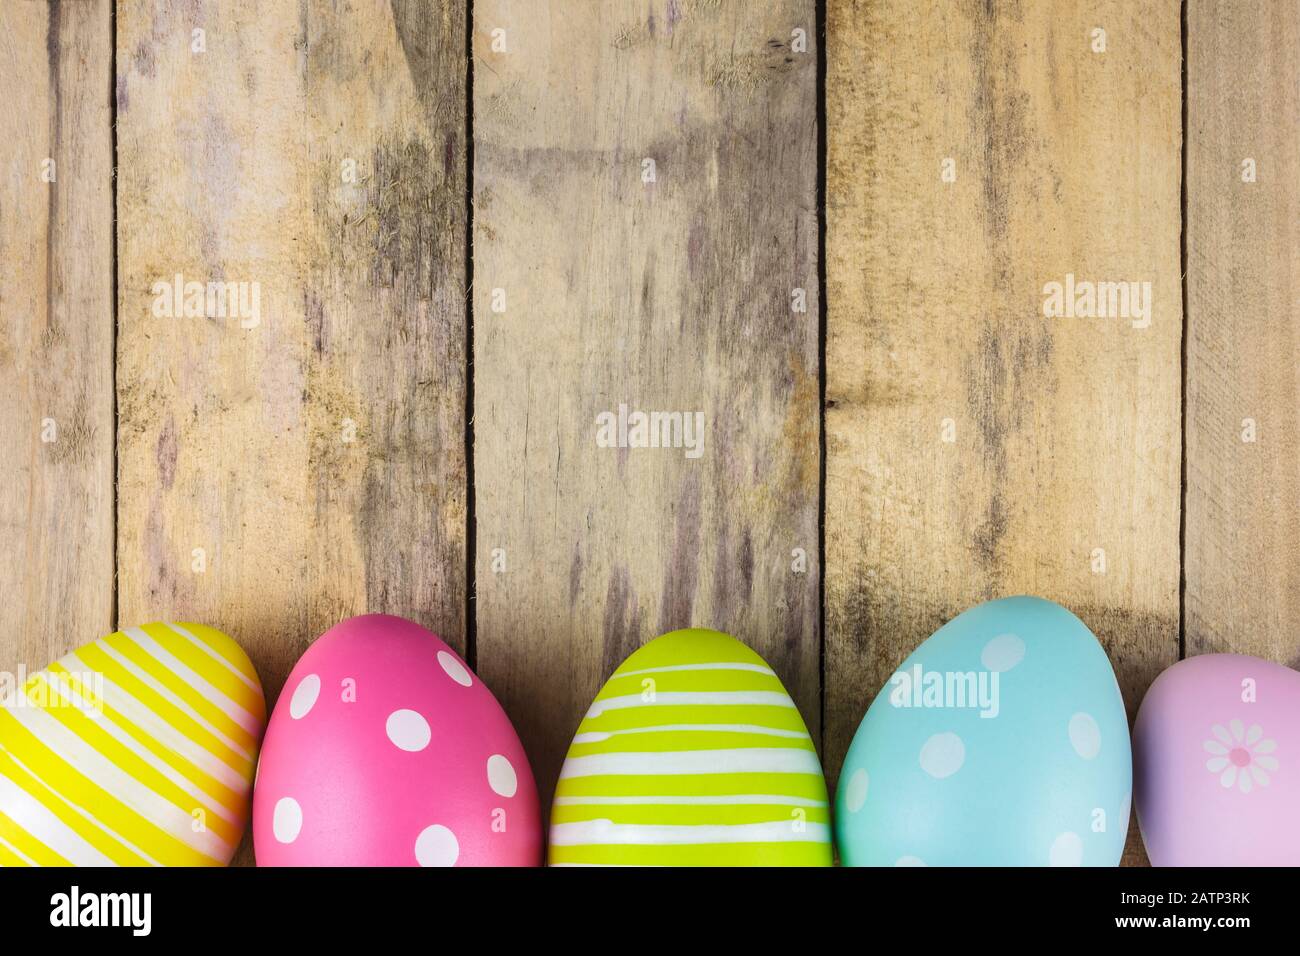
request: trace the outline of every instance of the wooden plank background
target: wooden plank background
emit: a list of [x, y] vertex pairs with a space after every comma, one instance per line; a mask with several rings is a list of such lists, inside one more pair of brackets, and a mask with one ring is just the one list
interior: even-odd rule
[[[1179, 7], [1177, 3], [1084, 2], [986, 6], [902, 1], [831, 3], [828, 91], [826, 660], [827, 765], [838, 768], [865, 707], [907, 654], [945, 622], [976, 602], [1019, 593], [1039, 594], [1072, 608], [1103, 642], [1116, 665], [1131, 714], [1151, 679], [1178, 658], [1181, 289], [1179, 263], [1180, 121]], [[1140, 320], [1044, 317], [1044, 285], [1069, 275], [1091, 281], [1149, 281], [1154, 301], [1148, 328]], [[1090, 30], [1106, 29], [1106, 52], [1094, 52]]]
[[1231, 3], [1191, 0], [1188, 5], [1187, 307], [1186, 653], [1236, 651], [1300, 666], [1300, 361], [1300, 2]]
[[[820, 741], [831, 782], [864, 709], [899, 659], [946, 620], [977, 600], [1028, 590], [1071, 605], [1107, 644], [1131, 709], [1156, 673], [1183, 654], [1232, 649], [1300, 665], [1300, 459], [1297, 436], [1300, 3], [1149, 0], [1002, 4], [829, 0], [823, 52], [813, 1], [655, 0], [593, 6], [573, 0], [146, 2], [29, 0], [0, 6], [0, 74], [12, 103], [0, 121], [0, 439], [0, 577], [12, 595], [0, 612], [0, 669], [34, 668], [122, 623], [194, 617], [231, 632], [250, 652], [272, 697], [306, 644], [338, 619], [370, 609], [415, 617], [464, 650], [515, 719], [546, 795], [581, 712], [609, 671], [642, 640], [690, 623], [730, 629], [773, 662]], [[1044, 317], [1042, 287], [1065, 278], [1152, 283], [1152, 322]], [[599, 448], [596, 416], [619, 408], [705, 414], [703, 451]], [[183, 281], [257, 283], [259, 319], [156, 315], [156, 285]]]
[[[301, 7], [295, 0], [232, 4], [210, 0], [197, 6], [121, 7], [118, 24], [119, 262], [119, 606], [124, 623], [163, 617], [213, 622], [247, 648], [271, 696], [310, 641], [339, 620], [369, 610], [418, 619], [463, 650], [466, 567], [465, 79], [463, 6], [362, 1]], [[247, 318], [157, 318], [152, 314], [153, 284], [180, 274], [187, 281], [250, 281], [260, 288], [260, 323]]]
[[0, 114], [0, 395], [5, 396], [0, 428], [0, 580], [7, 592], [0, 606], [0, 670], [36, 669], [112, 627], [114, 601], [113, 190], [111, 6], [108, 0], [89, 3], [6, 3], [0, 6], [0, 84], [7, 102]]
[[[740, 634], [772, 663], [817, 735], [819, 708], [818, 568], [818, 358], [816, 61], [814, 4], [797, 0], [753, 6], [702, 1], [655, 4], [520, 3], [480, 0], [475, 5], [475, 436], [478, 669], [516, 720], [547, 802], [570, 738], [605, 677], [637, 646], [660, 633], [694, 624]], [[704, 414], [704, 443], [697, 459], [678, 449], [621, 449], [596, 446], [596, 417], [619, 407]], [[806, 290], [806, 312], [792, 312], [794, 289]], [[808, 36], [807, 52], [791, 51], [797, 28]], [[794, 570], [796, 548], [809, 555], [803, 572]], [[505, 295], [505, 312], [493, 312], [493, 295]]]
[[[309, 641], [342, 618], [367, 611], [404, 614], [464, 647], [466, 505], [465, 452], [465, 9], [459, 4], [349, 2], [301, 6], [294, 0], [231, 4], [210, 0], [197, 4], [123, 5], [117, 35], [119, 322], [119, 606], [124, 623], [163, 616], [212, 622], [244, 644], [272, 695]], [[180, 273], [186, 281], [250, 281], [260, 287], [260, 318], [156, 318], [153, 286]]]

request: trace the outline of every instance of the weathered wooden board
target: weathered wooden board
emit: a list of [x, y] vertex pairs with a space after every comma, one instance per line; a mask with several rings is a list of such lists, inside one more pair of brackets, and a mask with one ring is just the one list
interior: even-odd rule
[[[517, 723], [547, 804], [566, 746], [604, 677], [636, 646], [662, 632], [692, 624], [726, 630], [758, 649], [777, 670], [817, 736], [819, 701], [818, 517], [819, 511], [816, 59], [814, 4], [808, 0], [745, 4], [700, 0], [606, 3], [477, 1], [474, 6], [474, 362], [478, 668]], [[604, 447], [598, 444], [597, 416], [620, 411], [703, 413], [703, 442], [696, 457], [685, 448]]]
[[[1180, 28], [1178, 3], [1068, 2], [1048, 5], [834, 0], [828, 6], [826, 641], [826, 761], [837, 769], [865, 709], [902, 659], [939, 626], [969, 606], [994, 597], [1026, 592], [1057, 600], [1074, 610], [1104, 642], [1132, 711], [1150, 679], [1178, 655], [1180, 411]], [[1151, 283], [1149, 323], [1130, 302], [1130, 318], [1045, 317], [1045, 286], [1077, 280]], [[1094, 52], [1094, 28], [1105, 29], [1105, 52]]]
[[1185, 630], [1187, 655], [1227, 651], [1254, 654], [1300, 667], [1300, 360], [1300, 3], [1290, 0], [1260, 3], [1220, 3], [1192, 0], [1188, 6], [1187, 280]]
[[[229, 632], [249, 651], [271, 695], [308, 642], [341, 618], [366, 611], [397, 613], [421, 621], [463, 648], [466, 567], [465, 400], [465, 8], [463, 3], [264, 0], [234, 4], [205, 0], [120, 5], [117, 25], [119, 184], [120, 616], [125, 623], [158, 618], [198, 619]], [[162, 290], [180, 275], [185, 283], [240, 283], [241, 308], [223, 315], [216, 297], [191, 317]]]
[[5, 397], [0, 429], [0, 576], [7, 593], [0, 605], [0, 670], [38, 669], [72, 648], [111, 631], [113, 612], [113, 352], [112, 45], [110, 0], [72, 3], [6, 3], [0, 6], [0, 86], [7, 102], [0, 112], [0, 394]]

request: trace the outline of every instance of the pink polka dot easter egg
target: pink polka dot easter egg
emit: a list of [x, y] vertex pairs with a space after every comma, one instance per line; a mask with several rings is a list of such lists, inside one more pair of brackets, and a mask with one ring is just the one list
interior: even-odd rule
[[369, 615], [345, 620], [321, 636], [300, 659], [287, 680], [268, 725], [255, 784], [253, 811], [255, 854], [260, 866], [539, 866], [543, 842], [538, 802], [532, 771], [511, 722], [490, 691], [447, 644], [415, 623], [393, 616]]
[[1300, 673], [1273, 662], [1242, 655], [1210, 654], [1179, 661], [1157, 677], [1142, 702], [1134, 727], [1135, 801], [1140, 828], [1151, 863], [1158, 866], [1300, 866]]

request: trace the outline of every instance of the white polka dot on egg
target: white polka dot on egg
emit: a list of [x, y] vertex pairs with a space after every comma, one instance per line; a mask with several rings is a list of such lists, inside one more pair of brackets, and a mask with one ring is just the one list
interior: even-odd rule
[[922, 860], [915, 856], [908, 855], [899, 858], [895, 863], [895, 867], [924, 867], [928, 865]]
[[273, 832], [277, 841], [283, 844], [291, 844], [297, 839], [301, 831], [303, 820], [302, 809], [298, 802], [291, 797], [283, 797], [276, 803], [273, 813]]
[[431, 729], [426, 719], [414, 710], [400, 709], [390, 714], [386, 722], [386, 733], [390, 741], [401, 750], [409, 752], [419, 752], [427, 747], [431, 739]]
[[1076, 867], [1082, 865], [1083, 849], [1082, 841], [1076, 833], [1068, 831], [1058, 835], [1052, 843], [1049, 853], [1049, 862], [1052, 867]]
[[949, 777], [960, 769], [965, 759], [965, 747], [961, 738], [956, 733], [946, 732], [931, 736], [922, 747], [919, 756], [920, 767], [927, 773], [937, 779]]
[[1005, 672], [1013, 668], [1023, 660], [1025, 653], [1025, 646], [1023, 640], [1015, 634], [1006, 633], [994, 637], [985, 645], [981, 654], [981, 662], [986, 669], [993, 672]]
[[417, 861], [421, 867], [448, 867], [456, 864], [459, 854], [459, 843], [453, 832], [443, 825], [432, 825], [423, 829], [416, 839], [414, 850]]
[[845, 792], [845, 806], [849, 813], [857, 813], [864, 806], [869, 786], [869, 777], [865, 769], [859, 768], [851, 776]]
[[294, 691], [290, 703], [290, 717], [296, 720], [301, 719], [309, 713], [317, 702], [321, 688], [321, 680], [317, 674], [309, 674], [300, 681]]
[[1068, 734], [1072, 747], [1080, 757], [1090, 760], [1097, 756], [1101, 747], [1100, 729], [1093, 717], [1086, 713], [1081, 712], [1073, 715], [1068, 723]]
[[488, 758], [487, 765], [487, 775], [489, 784], [492, 790], [499, 795], [506, 797], [513, 797], [517, 791], [517, 775], [511, 763], [505, 755], [495, 754]]
[[466, 687], [471, 686], [472, 678], [466, 667], [453, 655], [445, 651], [438, 651], [437, 660], [447, 675], [459, 684]]

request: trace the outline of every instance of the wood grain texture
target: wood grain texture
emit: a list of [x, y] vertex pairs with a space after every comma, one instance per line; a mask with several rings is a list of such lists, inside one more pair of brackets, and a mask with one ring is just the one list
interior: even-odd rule
[[[1300, 2], [1288, 0], [1258, 3], [1190, 1], [1188, 9], [1186, 507], [1186, 654], [1230, 651], [1252, 654], [1300, 667], [1300, 358]], [[1246, 160], [1254, 160], [1254, 182], [1243, 181]]]
[[[124, 623], [161, 618], [197, 619], [228, 632], [248, 650], [272, 697], [309, 641], [344, 617], [365, 612], [392, 612], [423, 622], [463, 649], [465, 572], [465, 9], [463, 3], [265, 0], [236, 4], [205, 1], [119, 5], [117, 90], [120, 162], [120, 606]], [[184, 281], [258, 283], [261, 316], [158, 317], [154, 284]], [[206, 567], [196, 573], [194, 549], [203, 549]], [[206, 50], [194, 51], [199, 29]]]
[[111, 631], [113, 600], [113, 454], [112, 51], [110, 2], [0, 4], [0, 86], [7, 102], [0, 112], [0, 389], [5, 406], [0, 425], [0, 579], [7, 591], [0, 609], [0, 671], [37, 670], [69, 650]]
[[[1177, 2], [962, 3], [832, 0], [828, 7], [826, 642], [826, 761], [837, 769], [868, 704], [903, 658], [942, 624], [974, 603], [1027, 592], [1058, 601], [1079, 614], [1110, 652], [1131, 714], [1148, 682], [1178, 654], [1180, 410], [1180, 22]], [[1069, 274], [1093, 281], [1150, 281], [1154, 305], [1148, 328], [1120, 318], [1045, 318], [1044, 286]], [[1092, 28], [1107, 30], [1106, 53], [1091, 50]], [[1094, 549], [1105, 549], [1105, 573], [1094, 572]], [[943, 182], [944, 160], [955, 161], [956, 181]]]
[[[629, 652], [660, 633], [692, 624], [731, 632], [765, 656], [791, 691], [816, 739], [819, 703], [818, 572], [818, 350], [815, 9], [808, 0], [747, 4], [700, 0], [607, 3], [478, 1], [474, 6], [475, 210], [474, 348], [478, 670], [506, 705], [527, 747], [546, 805], [571, 735], [604, 679]], [[641, 411], [704, 413], [703, 453], [688, 459], [683, 448], [598, 448], [597, 417], [622, 405]], [[794, 289], [805, 289], [807, 312], [792, 312]], [[792, 50], [794, 30], [806, 31], [806, 53]], [[805, 570], [795, 571], [795, 548], [807, 554]], [[646, 160], [654, 160], [655, 180], [645, 182]]]

